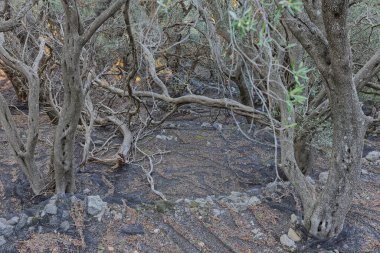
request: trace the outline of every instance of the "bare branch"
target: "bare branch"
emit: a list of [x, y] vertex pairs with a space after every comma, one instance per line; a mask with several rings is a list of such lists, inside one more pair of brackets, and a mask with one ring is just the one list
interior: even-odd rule
[[127, 0], [117, 0], [109, 7], [100, 14], [87, 28], [83, 34], [81, 38], [81, 43], [82, 45], [86, 44], [89, 39], [90, 39], [99, 27], [113, 15], [116, 13]]
[[29, 0], [25, 2], [15, 17], [9, 20], [4, 21], [0, 21], [0, 32], [4, 32], [9, 31], [20, 25], [20, 22], [21, 20], [26, 14], [38, 1], [39, 0]]
[[358, 90], [360, 90], [365, 86], [367, 82], [369, 82], [374, 75], [380, 71], [380, 48], [355, 75], [354, 78], [354, 83], [356, 86]]

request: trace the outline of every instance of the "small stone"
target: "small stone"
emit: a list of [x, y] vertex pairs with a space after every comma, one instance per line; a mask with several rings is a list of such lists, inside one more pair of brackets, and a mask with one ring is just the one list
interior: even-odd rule
[[282, 245], [289, 247], [294, 247], [296, 246], [294, 241], [289, 238], [288, 235], [284, 234], [280, 237], [280, 241]]
[[213, 209], [213, 215], [217, 217], [221, 215], [223, 212], [221, 210], [217, 209]]
[[10, 225], [15, 225], [19, 222], [20, 218], [16, 216], [13, 217], [6, 222]]
[[42, 226], [38, 226], [38, 232], [39, 234], [43, 233], [43, 227]]
[[323, 172], [319, 174], [319, 182], [323, 184], [326, 184], [328, 179], [329, 172]]
[[201, 125], [201, 127], [211, 127], [211, 124], [207, 122], [203, 122]]
[[4, 236], [0, 236], [0, 246], [3, 246], [6, 242], [6, 240]]
[[255, 196], [251, 197], [250, 197], [247, 202], [248, 205], [256, 205], [261, 203], [260, 199], [259, 199]]
[[139, 224], [132, 224], [134, 225], [130, 225], [122, 229], [121, 230], [122, 233], [128, 235], [143, 235], [145, 233], [144, 230], [143, 226]]
[[173, 136], [160, 135], [156, 135], [156, 139], [158, 139], [166, 141], [173, 141], [171, 140], [177, 141], [177, 137]]
[[83, 193], [87, 195], [88, 194], [91, 192], [90, 189], [87, 188], [83, 190]]
[[217, 122], [213, 123], [213, 125], [212, 125], [216, 130], [221, 131], [223, 129], [223, 125], [219, 123], [215, 123]]
[[298, 219], [298, 217], [294, 214], [292, 214], [291, 217], [291, 222], [292, 224], [296, 224]]
[[368, 175], [369, 174], [367, 170], [363, 169], [362, 168], [361, 173], [364, 175]]
[[301, 239], [299, 235], [291, 228], [289, 228], [288, 233], [288, 237], [292, 240], [296, 242], [302, 241], [301, 240]]
[[70, 227], [70, 223], [68, 221], [63, 221], [60, 225], [60, 229], [61, 227], [62, 231], [66, 232]]
[[375, 162], [375, 161], [380, 159], [380, 152], [378, 151], [372, 151], [368, 153], [365, 158], [369, 161], [371, 162]]
[[114, 252], [115, 250], [115, 248], [111, 246], [108, 246], [107, 248], [109, 252]]
[[88, 203], [87, 212], [91, 215], [95, 215], [93, 216], [100, 214], [104, 211], [107, 206], [107, 203], [102, 201], [102, 200], [99, 195], [95, 195], [97, 196], [88, 196]]
[[268, 183], [266, 186], [266, 189], [267, 191], [272, 193], [277, 191], [278, 183], [276, 182], [270, 182], [272, 183]]
[[13, 234], [14, 228], [13, 226], [6, 223], [0, 222], [0, 236], [2, 235], [7, 237]]
[[160, 231], [160, 229], [156, 228], [158, 229], [154, 229], [153, 232], [153, 233], [158, 234]]
[[28, 218], [29, 218], [26, 214], [22, 213], [20, 216], [20, 218], [16, 226], [15, 225], [16, 230], [19, 230], [23, 228], [27, 223]]
[[56, 203], [50, 203], [46, 205], [44, 209], [44, 211], [48, 214], [55, 215], [57, 214], [57, 210], [58, 210], [56, 205], [54, 204]]
[[198, 245], [202, 248], [205, 246], [205, 243], [201, 241], [197, 243], [199, 244]]
[[70, 214], [70, 212], [66, 210], [63, 210], [62, 213], [61, 219], [62, 217], [62, 219], [66, 219], [69, 218]]
[[118, 212], [115, 212], [114, 215], [114, 220], [122, 220], [123, 216], [122, 217], [122, 213]]

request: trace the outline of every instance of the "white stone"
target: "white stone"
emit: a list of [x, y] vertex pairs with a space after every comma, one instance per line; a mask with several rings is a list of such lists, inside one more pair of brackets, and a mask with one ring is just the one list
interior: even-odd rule
[[89, 196], [88, 199], [88, 203], [87, 212], [91, 215], [97, 215], [103, 212], [107, 206], [107, 203], [102, 201], [102, 200], [99, 195], [95, 195], [97, 196]]
[[284, 234], [280, 237], [280, 241], [282, 245], [289, 247], [294, 247], [296, 246], [294, 241], [289, 238], [288, 235]]
[[57, 210], [58, 210], [56, 205], [54, 204], [56, 203], [50, 203], [46, 205], [44, 209], [44, 211], [48, 214], [55, 215], [57, 214]]
[[295, 214], [292, 214], [291, 217], [291, 223], [295, 224], [297, 222], [298, 218]]
[[301, 240], [301, 239], [299, 235], [291, 228], [289, 228], [288, 233], [288, 237], [292, 240], [296, 242], [302, 241]]
[[375, 162], [375, 161], [380, 159], [380, 152], [378, 151], [372, 151], [368, 153], [365, 158], [369, 161], [371, 162]]
[[323, 184], [326, 184], [328, 179], [329, 172], [323, 172], [319, 174], [319, 182]]

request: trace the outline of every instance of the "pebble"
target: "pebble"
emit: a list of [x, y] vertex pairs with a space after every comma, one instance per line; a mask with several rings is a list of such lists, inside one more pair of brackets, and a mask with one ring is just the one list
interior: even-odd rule
[[13, 217], [6, 222], [10, 225], [15, 225], [19, 222], [20, 218], [16, 216]]
[[55, 215], [57, 214], [57, 210], [58, 210], [56, 205], [54, 204], [56, 203], [50, 203], [46, 205], [44, 209], [44, 211], [48, 214]]
[[143, 226], [139, 224], [133, 224], [121, 229], [121, 233], [128, 235], [141, 235], [145, 234]]
[[369, 161], [372, 162], [374, 162], [380, 159], [380, 152], [378, 151], [372, 151], [368, 153], [365, 158]]
[[70, 223], [68, 221], [64, 221], [60, 224], [60, 228], [65, 232], [70, 228]]
[[0, 246], [3, 246], [6, 242], [6, 240], [4, 236], [0, 236]]
[[294, 241], [289, 238], [288, 235], [284, 234], [280, 237], [280, 241], [282, 245], [289, 247], [294, 247], [296, 246]]
[[299, 235], [291, 228], [289, 228], [288, 233], [288, 237], [295, 242], [297, 242], [301, 241], [301, 239]]
[[7, 237], [13, 234], [14, 228], [14, 227], [10, 225], [5, 222], [0, 222], [0, 236], [2, 236], [2, 235]]
[[319, 174], [319, 182], [323, 184], [326, 184], [328, 179], [329, 172], [323, 172]]
[[294, 214], [292, 214], [291, 217], [291, 222], [292, 224], [296, 224], [296, 223], [298, 219], [298, 217]]

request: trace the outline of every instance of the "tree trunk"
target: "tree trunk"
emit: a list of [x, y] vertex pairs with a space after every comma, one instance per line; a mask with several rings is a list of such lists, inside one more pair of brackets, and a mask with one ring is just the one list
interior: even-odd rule
[[79, 22], [79, 14], [74, 2], [69, 1], [70, 3], [63, 3], [65, 10], [66, 18], [65, 16], [64, 34], [65, 34], [62, 58], [62, 73], [64, 89], [64, 95], [63, 104], [55, 134], [51, 164], [52, 170], [54, 171], [56, 188], [56, 193], [71, 193], [75, 191], [75, 169], [73, 165], [74, 161], [74, 148], [75, 134], [83, 105], [84, 96], [80, 74], [80, 55], [82, 47], [80, 34], [81, 26]]
[[359, 177], [361, 169], [361, 160], [364, 136], [367, 128], [367, 123], [359, 102], [353, 82], [345, 84], [341, 83], [335, 86], [335, 90], [331, 91], [331, 102], [332, 119], [333, 129], [333, 146], [331, 166], [327, 183], [320, 198], [313, 208], [310, 216], [305, 216], [305, 224], [309, 229], [311, 234], [324, 238], [330, 238], [336, 236], [342, 231], [344, 222], [346, 215], [350, 208], [353, 196]]
[[330, 59], [327, 60], [330, 68], [329, 74], [325, 75], [331, 109], [332, 118], [333, 136], [331, 166], [327, 183], [312, 210], [305, 213], [312, 215], [305, 215], [305, 224], [311, 234], [315, 235], [322, 238], [329, 238], [337, 236], [342, 230], [346, 216], [350, 208], [361, 170], [361, 160], [365, 133], [368, 125], [368, 121], [361, 108], [355, 85], [353, 81], [351, 53], [349, 44], [348, 31], [347, 25], [348, 1], [340, 0], [323, 0], [322, 5], [323, 15], [329, 47]]

